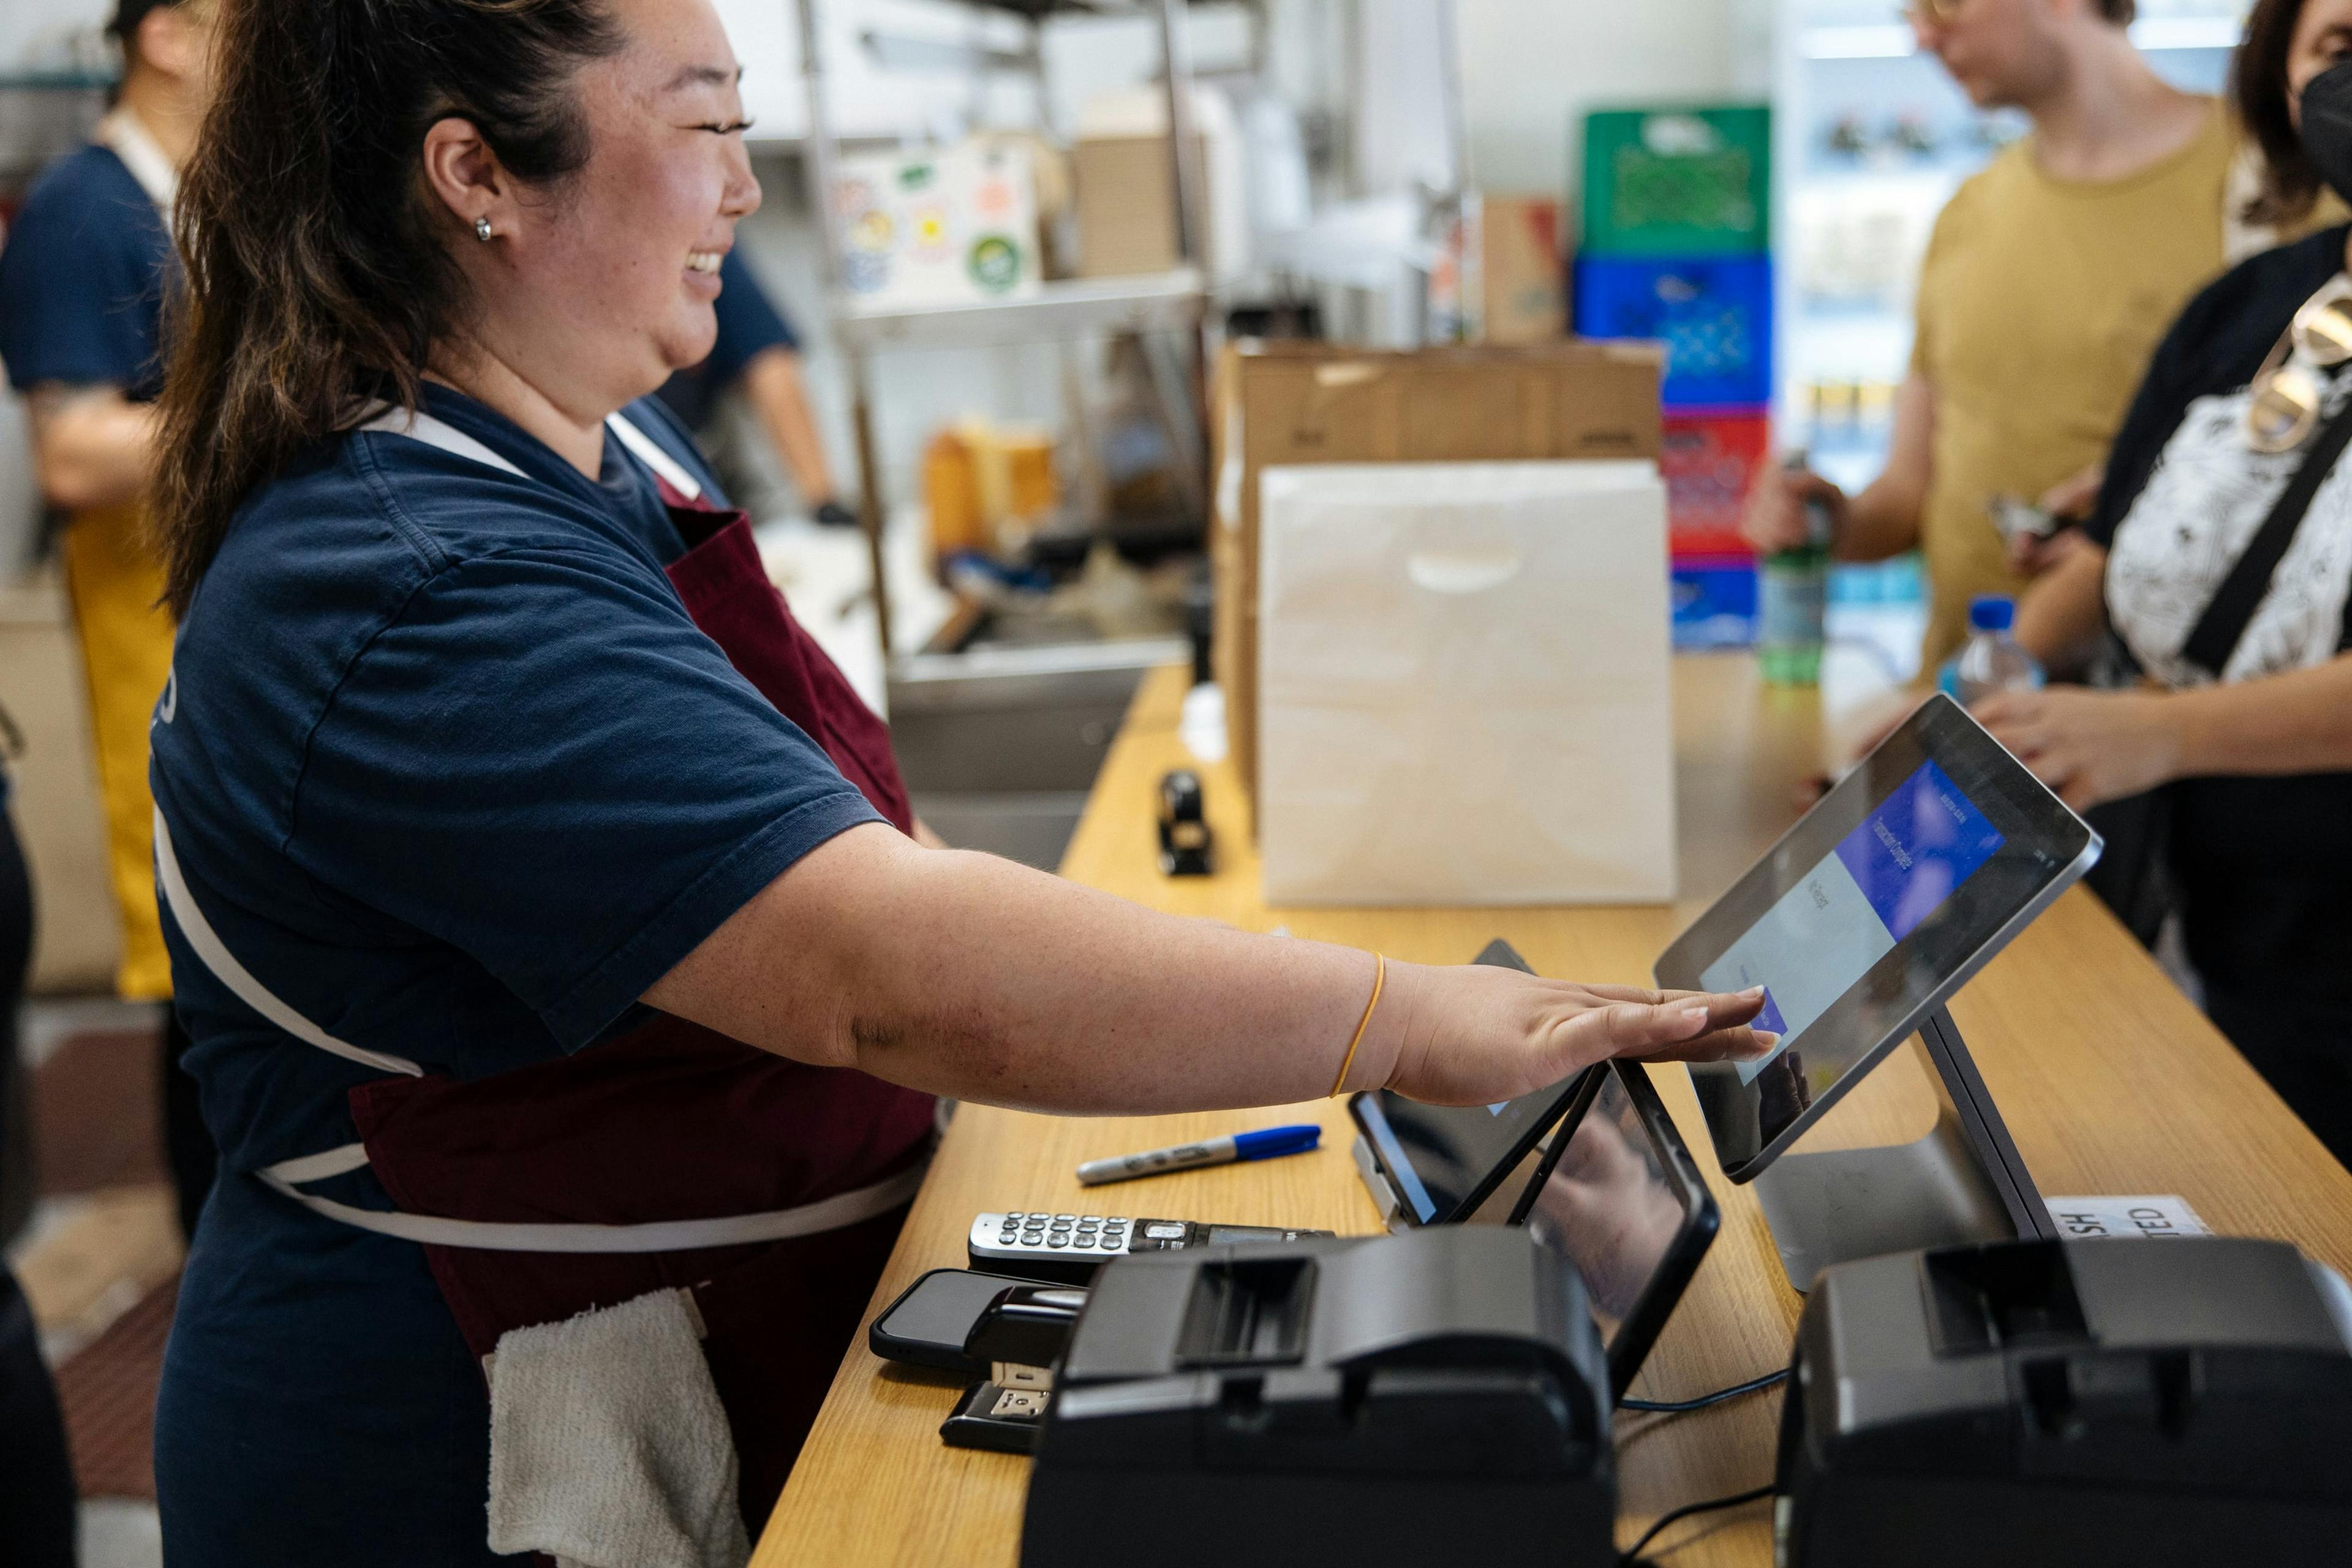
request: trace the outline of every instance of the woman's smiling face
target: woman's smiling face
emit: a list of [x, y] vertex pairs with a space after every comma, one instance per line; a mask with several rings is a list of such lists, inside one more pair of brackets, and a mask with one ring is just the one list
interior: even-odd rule
[[622, 47], [579, 68], [569, 85], [586, 142], [586, 162], [572, 173], [539, 187], [507, 181], [488, 209], [493, 242], [479, 249], [470, 231], [453, 240], [475, 293], [467, 332], [551, 401], [589, 420], [656, 389], [672, 373], [706, 358], [715, 340], [719, 262], [733, 244], [735, 223], [758, 207], [761, 193], [747, 159], [736, 58], [709, 0], [604, 0]]

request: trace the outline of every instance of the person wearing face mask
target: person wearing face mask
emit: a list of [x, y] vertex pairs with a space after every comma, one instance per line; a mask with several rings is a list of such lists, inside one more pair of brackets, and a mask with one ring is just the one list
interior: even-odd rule
[[[2340, 1160], [2352, 1160], [2352, 464], [2341, 459], [2352, 430], [2352, 227], [2336, 226], [2242, 263], [2191, 300], [2160, 343], [2117, 437], [2084, 549], [2042, 579], [2019, 608], [2018, 637], [2053, 669], [2084, 671], [2099, 684], [1994, 696], [1975, 710], [1991, 731], [2078, 808], [2119, 801], [2163, 829], [2134, 876], [2166, 874], [2210, 1016]], [[2240, 111], [2266, 154], [2269, 174], [2252, 217], [2294, 220], [2326, 189], [2352, 195], [2352, 0], [2259, 0], [2233, 70]]]
[[[152, 728], [156, 867], [174, 980], [223, 1167], [184, 1275], [157, 1411], [155, 1468], [166, 1557], [178, 1568], [465, 1566], [559, 1547], [509, 1531], [486, 1381], [503, 1334], [631, 1301], [679, 1317], [686, 1288], [736, 1452], [746, 1522], [764, 1520], [857, 1322], [926, 1161], [936, 1094], [1063, 1111], [1137, 1112], [1280, 1103], [1378, 1084], [1443, 1103], [1492, 1103], [1614, 1055], [1717, 1059], [1761, 1052], [1760, 995], [1666, 995], [1465, 966], [1440, 968], [1157, 914], [1003, 860], [919, 845], [886, 731], [793, 619], [685, 434], [646, 395], [708, 353], [734, 226], [756, 208], [733, 54], [709, 0], [219, 0], [217, 96], [182, 184], [177, 234], [190, 279], [163, 389], [155, 504], [180, 637]], [[613, 1442], [640, 1468], [709, 1451], [635, 1424]]]
[[2021, 109], [2033, 129], [1958, 189], [1937, 222], [1917, 283], [1916, 334], [1909, 370], [1896, 394], [1891, 449], [1880, 478], [1853, 497], [1810, 471], [1775, 472], [1753, 492], [1744, 531], [1762, 552], [1804, 542], [1809, 501], [1829, 508], [1838, 558], [1863, 562], [1923, 550], [1930, 595], [1922, 667], [1931, 672], [1966, 639], [1966, 606], [1979, 594], [2013, 595], [2068, 546], [2005, 548], [1987, 510], [1995, 497], [2021, 497], [2069, 519], [2088, 509], [2111, 438], [2158, 334], [2193, 292], [2221, 270], [2231, 241], [2227, 194], [2239, 141], [2220, 102], [2177, 90], [2156, 75], [2127, 37], [2135, 0], [1916, 0], [1908, 11], [1921, 50], [1933, 53], [1978, 109]]

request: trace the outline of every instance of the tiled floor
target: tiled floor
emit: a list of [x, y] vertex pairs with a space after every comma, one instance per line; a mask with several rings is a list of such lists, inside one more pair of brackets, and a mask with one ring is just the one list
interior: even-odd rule
[[6, 1250], [42, 1329], [43, 1350], [59, 1376], [82, 1488], [82, 1568], [161, 1568], [161, 1540], [145, 1448], [156, 1363], [169, 1320], [168, 1283], [175, 1278], [183, 1251], [157, 1136], [157, 1009], [103, 1001], [40, 1002], [29, 1006], [22, 1035], [32, 1086], [39, 1194], [32, 1222]]

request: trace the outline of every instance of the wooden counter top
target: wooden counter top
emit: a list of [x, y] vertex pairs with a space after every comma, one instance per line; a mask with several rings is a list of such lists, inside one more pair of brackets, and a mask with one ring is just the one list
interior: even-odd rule
[[[2180, 1194], [2216, 1231], [2290, 1238], [2338, 1268], [2352, 1272], [2352, 1180], [2088, 893], [2072, 890], [1962, 992], [1951, 1008], [2043, 1194]], [[1500, 935], [1544, 974], [1646, 984], [1655, 954], [1795, 818], [1795, 787], [1823, 763], [1822, 708], [1813, 694], [1766, 689], [1745, 657], [1678, 658], [1675, 694], [1684, 900], [1673, 908], [1270, 910], [1262, 906], [1241, 791], [1228, 766], [1195, 764], [1175, 734], [1184, 674], [1159, 671], [1140, 689], [1063, 864], [1064, 876], [1173, 911], [1377, 949], [1411, 961], [1465, 962]], [[1089, 1209], [1370, 1233], [1379, 1225], [1348, 1156], [1352, 1134], [1342, 1101], [1292, 1108], [1138, 1119], [1052, 1118], [968, 1105], [958, 1112], [869, 1309], [877, 1311], [927, 1268], [961, 1266], [971, 1215], [989, 1209]], [[813, 1435], [754, 1556], [755, 1567], [927, 1564], [1006, 1568], [1016, 1563], [1027, 1459], [945, 1447], [935, 1434], [960, 1391], [877, 1361], [860, 1338], [846, 1355]], [[1798, 1309], [1751, 1192], [1720, 1179], [1685, 1074], [1670, 1068], [1654, 1075], [1724, 1210], [1723, 1230], [1635, 1386], [1646, 1397], [1688, 1397], [1785, 1365]], [[1620, 1415], [1621, 1544], [1663, 1510], [1769, 1480], [1780, 1397], [1776, 1393], [1682, 1416]], [[1316, 1153], [1090, 1191], [1076, 1184], [1076, 1162], [1287, 1121], [1320, 1121], [1327, 1137]], [[1927, 1079], [1906, 1051], [1890, 1059], [1836, 1109], [1805, 1147], [1895, 1141], [1927, 1130], [1933, 1111]], [[1176, 766], [1198, 766], [1220, 858], [1214, 878], [1177, 880], [1159, 875], [1151, 814], [1158, 778]], [[1675, 1568], [1770, 1563], [1768, 1510], [1760, 1504], [1678, 1523], [1649, 1552]]]

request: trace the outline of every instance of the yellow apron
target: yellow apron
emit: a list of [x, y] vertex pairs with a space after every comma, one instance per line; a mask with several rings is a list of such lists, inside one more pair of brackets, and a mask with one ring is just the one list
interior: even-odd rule
[[148, 729], [170, 668], [175, 625], [161, 604], [164, 574], [145, 543], [142, 510], [133, 503], [76, 513], [63, 538], [62, 557], [81, 648], [108, 837], [110, 878], [121, 920], [122, 947], [116, 988], [124, 1000], [168, 1000], [172, 993], [169, 959], [160, 931], [153, 868]]

